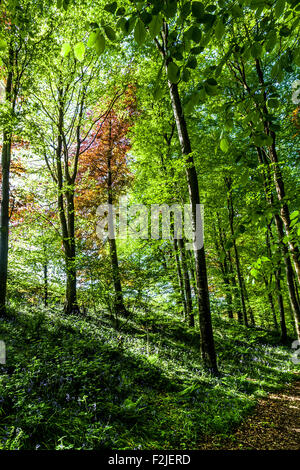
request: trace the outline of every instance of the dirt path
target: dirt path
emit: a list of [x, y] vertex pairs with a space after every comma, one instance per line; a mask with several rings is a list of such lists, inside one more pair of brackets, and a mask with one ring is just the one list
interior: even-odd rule
[[211, 450], [248, 450], [252, 449], [257, 450], [300, 450], [300, 381], [299, 379], [287, 388], [287, 389], [269, 394], [267, 398], [259, 400], [256, 410], [250, 417], [245, 420], [238, 430], [227, 439], [214, 438], [211, 442], [203, 443], [202, 449]]

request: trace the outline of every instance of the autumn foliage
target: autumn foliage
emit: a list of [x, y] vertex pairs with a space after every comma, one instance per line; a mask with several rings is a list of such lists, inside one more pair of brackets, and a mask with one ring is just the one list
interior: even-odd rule
[[[76, 204], [76, 210], [85, 217], [94, 218], [98, 205], [102, 204], [107, 202], [107, 192], [109, 172], [110, 170], [113, 197], [115, 201], [129, 184], [132, 179], [128, 166], [128, 153], [131, 147], [129, 137], [129, 132], [136, 109], [134, 93], [134, 88], [130, 87], [120, 101], [107, 114], [105, 120], [95, 126], [92, 133], [88, 137], [81, 147], [88, 149], [80, 155], [77, 179]], [[98, 108], [95, 112], [99, 112]]]

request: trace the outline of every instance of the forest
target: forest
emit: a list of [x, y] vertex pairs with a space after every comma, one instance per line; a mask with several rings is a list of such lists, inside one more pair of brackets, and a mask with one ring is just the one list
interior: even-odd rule
[[0, 5], [0, 158], [0, 450], [73, 450], [155, 451], [234, 450], [300, 450], [300, 393], [300, 164], [299, 145], [300, 127], [300, 6], [297, 0], [105, 0], [1, 0]]

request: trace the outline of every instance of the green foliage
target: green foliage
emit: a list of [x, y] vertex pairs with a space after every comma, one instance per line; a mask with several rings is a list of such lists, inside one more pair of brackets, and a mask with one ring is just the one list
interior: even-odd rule
[[168, 65], [167, 71], [168, 79], [169, 79], [171, 83], [177, 83], [180, 77], [180, 72], [179, 68], [176, 64], [175, 62], [170, 62]]
[[105, 313], [90, 314], [85, 320], [75, 317], [66, 318], [56, 310], [44, 310], [40, 307], [30, 310], [23, 303], [18, 313], [12, 313], [11, 320], [1, 323], [1, 336], [7, 343], [7, 365], [1, 365], [0, 396], [2, 422], [0, 428], [2, 449], [150, 449], [195, 449], [204, 435], [230, 433], [254, 407], [257, 399], [264, 392], [276, 389], [293, 378], [293, 367], [288, 350], [268, 344], [272, 337], [260, 329], [251, 331], [220, 319], [215, 322], [217, 347], [222, 361], [222, 376], [215, 379], [204, 373], [198, 353], [198, 338], [196, 332], [184, 325], [180, 318], [163, 312], [151, 315], [151, 330], [147, 336], [143, 327], [145, 315], [142, 311], [121, 326], [124, 347], [120, 348], [118, 331], [114, 331]]

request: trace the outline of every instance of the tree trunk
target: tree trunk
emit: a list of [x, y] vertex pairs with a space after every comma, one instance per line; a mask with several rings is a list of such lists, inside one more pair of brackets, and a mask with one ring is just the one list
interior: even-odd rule
[[66, 295], [64, 309], [65, 314], [79, 314], [80, 312], [79, 307], [77, 301], [77, 275], [76, 262], [75, 239], [73, 234], [73, 238], [70, 233], [70, 240], [64, 243], [65, 249], [65, 261], [67, 282], [66, 283]]
[[[283, 221], [280, 216], [275, 212], [274, 218], [278, 236], [278, 242], [285, 266], [287, 286], [288, 288], [290, 304], [293, 312], [298, 339], [300, 340], [300, 308], [295, 291], [294, 274], [287, 246], [283, 243], [284, 233]], [[267, 160], [264, 156], [262, 149], [257, 146], [257, 151], [259, 163], [266, 165], [266, 171], [263, 172], [265, 196], [268, 203], [273, 209], [274, 205], [273, 196], [271, 190], [269, 165]], [[286, 341], [286, 330], [282, 298], [278, 297], [279, 307], [281, 318], [281, 325], [283, 328], [281, 331], [283, 340]], [[277, 279], [277, 283], [281, 283]]]
[[[205, 252], [203, 245], [200, 249], [194, 239], [195, 266], [197, 289], [197, 297], [201, 342], [201, 351], [204, 365], [215, 374], [218, 373], [212, 326], [207, 276]], [[188, 185], [190, 201], [192, 208], [192, 221], [193, 231], [196, 232], [197, 220], [197, 213], [200, 203], [198, 180], [191, 149], [191, 145], [184, 114], [177, 84], [175, 84], [168, 80], [168, 84], [172, 106], [174, 116], [182, 154], [186, 163], [186, 174]], [[168, 39], [168, 34], [167, 25], [164, 23], [164, 28], [163, 49], [162, 54], [165, 60], [166, 72], [168, 65], [172, 59], [166, 55], [168, 55], [167, 43]]]
[[[277, 197], [281, 205], [280, 210], [280, 216], [285, 228], [286, 233], [288, 237], [288, 244], [294, 265], [298, 280], [299, 285], [300, 283], [300, 255], [299, 248], [296, 244], [291, 233], [289, 208], [286, 201], [285, 187], [280, 167], [276, 146], [276, 133], [270, 129], [270, 124], [266, 117], [266, 121], [264, 122], [265, 132], [268, 135], [272, 138], [272, 144], [268, 149], [273, 168], [273, 174]], [[260, 60], [256, 59], [255, 61], [258, 78], [263, 90], [264, 102], [263, 110], [265, 116], [269, 116], [267, 105], [267, 97], [265, 87], [263, 72], [261, 66]]]
[[[227, 270], [228, 274], [228, 278], [230, 290], [230, 295], [233, 308], [236, 310], [239, 323], [242, 323], [243, 319], [242, 315], [240, 302], [240, 298], [238, 294], [238, 289], [235, 276], [230, 249], [226, 250], [225, 247], [226, 243], [226, 239], [224, 231], [222, 229], [219, 216], [217, 212], [217, 217], [219, 236], [220, 242], [222, 249], [225, 254], [225, 257], [228, 261], [228, 268]], [[232, 300], [232, 293], [234, 298]], [[230, 289], [232, 284], [232, 290]], [[233, 314], [231, 318], [234, 318]]]
[[279, 267], [276, 272], [275, 281], [276, 285], [276, 289], [278, 293], [278, 303], [280, 316], [281, 336], [281, 342], [286, 344], [287, 340], [287, 331], [285, 318], [285, 314], [283, 302], [283, 298], [281, 292], [280, 278], [281, 272], [281, 268]]
[[[10, 173], [11, 153], [12, 134], [9, 122], [9, 129], [5, 128], [3, 132], [3, 139], [1, 161], [2, 182], [1, 183], [1, 221], [0, 244], [0, 316], [6, 316], [6, 301], [7, 287], [8, 265], [8, 250], [9, 228], [9, 207], [10, 187], [9, 183]], [[8, 73], [5, 89], [5, 101], [11, 104], [12, 110], [13, 112], [15, 99], [12, 97], [13, 75], [12, 63], [11, 68]], [[11, 51], [9, 55], [13, 55]]]
[[248, 313], [249, 311], [250, 321], [252, 326], [255, 326], [255, 320], [253, 311], [249, 301], [248, 292], [246, 286], [245, 279], [242, 273], [243, 288], [245, 300], [245, 304], [247, 305]]
[[116, 313], [126, 314], [126, 309], [124, 305], [122, 287], [120, 278], [118, 258], [117, 252], [116, 239], [109, 239], [110, 254], [112, 271], [113, 280], [115, 295], [115, 303], [114, 301]]
[[234, 238], [234, 212], [232, 198], [232, 193], [231, 189], [232, 187], [232, 183], [231, 178], [227, 178], [225, 179], [228, 190], [227, 203], [229, 221], [231, 234], [233, 238], [233, 246], [235, 255], [236, 269], [238, 280], [242, 309], [244, 325], [248, 327], [248, 321], [246, 308], [244, 291], [244, 287], [243, 283], [244, 283], [241, 271], [239, 255], [237, 246], [236, 242]]
[[[110, 225], [111, 229], [109, 239], [110, 255], [113, 280], [115, 295], [115, 299], [114, 304], [116, 316], [119, 313], [123, 315], [127, 315], [128, 313], [125, 307], [123, 298], [123, 294], [120, 275], [117, 248], [113, 223], [113, 214], [111, 212], [108, 217], [111, 217], [111, 223]], [[112, 209], [113, 201], [112, 169], [111, 167], [112, 153], [113, 149], [111, 147], [107, 154], [107, 191], [109, 208]], [[111, 133], [111, 125], [110, 128], [110, 133], [109, 135], [110, 143], [112, 138]]]
[[174, 238], [173, 243], [175, 257], [177, 272], [178, 281], [180, 293], [181, 300], [183, 308], [184, 315], [184, 319], [188, 321], [188, 316], [186, 299], [185, 294], [184, 285], [181, 266], [180, 263], [179, 253], [177, 240], [178, 239]]
[[[60, 221], [62, 233], [62, 238], [64, 250], [66, 275], [66, 291], [64, 309], [65, 314], [79, 314], [80, 312], [77, 300], [76, 265], [75, 227], [74, 191], [73, 186], [74, 184], [69, 175], [69, 170], [66, 164], [64, 171], [64, 177], [62, 167], [63, 141], [64, 101], [63, 100], [63, 91], [61, 87], [59, 90], [59, 96], [58, 100], [59, 106], [58, 131], [58, 135], [56, 151], [56, 170], [57, 198]], [[66, 182], [68, 189], [63, 189]]]
[[48, 305], [48, 268], [47, 263], [45, 263], [43, 268], [44, 274], [44, 306], [47, 307]]
[[233, 288], [234, 297], [234, 301], [233, 303], [237, 313], [238, 322], [241, 323], [243, 322], [243, 317], [241, 309], [241, 301], [237, 284], [234, 270], [233, 265], [233, 263], [230, 250], [228, 250], [227, 253], [229, 265], [229, 278], [231, 281]]
[[295, 290], [294, 279], [294, 274], [289, 255], [288, 250], [286, 246], [282, 241], [284, 236], [284, 232], [282, 220], [277, 213], [275, 216], [275, 221], [281, 246], [282, 248], [283, 255], [286, 271], [286, 275], [288, 287], [290, 301], [292, 309], [294, 316], [297, 335], [300, 341], [300, 308], [297, 299]]
[[[214, 238], [215, 243], [216, 251], [218, 258], [220, 268], [222, 275], [225, 291], [226, 300], [228, 315], [229, 319], [233, 319], [232, 298], [231, 287], [229, 277], [229, 271], [226, 252], [223, 247], [222, 241], [218, 242], [218, 234], [216, 229], [215, 224], [213, 224]], [[219, 226], [219, 237], [220, 235], [220, 224]], [[222, 252], [223, 254], [223, 262], [222, 259]], [[218, 221], [219, 223], [219, 218]]]
[[272, 292], [270, 292], [270, 284], [268, 278], [264, 275], [263, 277], [267, 294], [267, 296], [269, 303], [275, 330], [278, 331], [279, 329], [278, 323], [276, 315], [276, 311], [274, 303], [273, 298]]
[[189, 326], [194, 327], [195, 323], [194, 322], [193, 307], [192, 303], [191, 288], [189, 274], [187, 264], [186, 255], [184, 247], [184, 244], [182, 239], [178, 239], [178, 243], [180, 252], [182, 269], [183, 275], [185, 294], [187, 310], [187, 319], [189, 323]]

